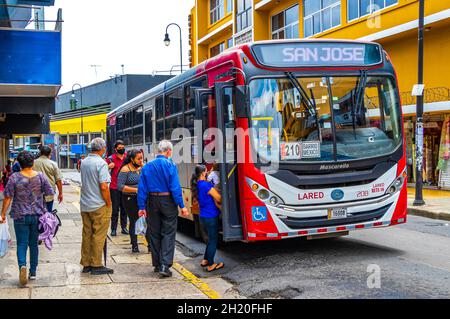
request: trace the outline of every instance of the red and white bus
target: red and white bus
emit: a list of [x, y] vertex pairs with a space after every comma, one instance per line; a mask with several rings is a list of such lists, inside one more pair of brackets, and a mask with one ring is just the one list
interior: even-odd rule
[[[133, 99], [112, 112], [108, 116], [108, 144], [113, 144], [116, 139], [123, 139], [129, 148], [141, 148], [149, 161], [154, 156], [158, 142], [166, 138], [181, 143], [172, 134], [176, 128], [187, 128], [192, 135], [190, 139], [183, 138], [182, 142], [190, 144], [189, 153], [192, 163], [178, 163], [185, 201], [192, 213], [191, 219], [198, 230], [198, 217], [191, 200], [190, 179], [196, 162], [212, 164], [198, 155], [207, 144], [227, 145], [220, 165], [222, 204], [222, 232], [224, 241], [246, 241], [275, 240], [306, 235], [310, 239], [344, 235], [353, 230], [392, 226], [406, 222], [407, 202], [405, 146], [401, 108], [396, 73], [387, 53], [377, 43], [337, 40], [284, 40], [250, 43], [231, 48]], [[213, 139], [204, 132], [213, 126], [221, 130], [232, 129], [250, 132]], [[244, 150], [245, 160], [238, 160], [238, 149]], [[200, 133], [194, 126], [195, 121], [201, 121], [202, 127]]]

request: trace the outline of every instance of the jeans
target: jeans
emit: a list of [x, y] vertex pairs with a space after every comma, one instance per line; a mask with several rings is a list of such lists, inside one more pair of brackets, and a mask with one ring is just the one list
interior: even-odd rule
[[211, 266], [214, 264], [215, 256], [217, 248], [218, 239], [219, 223], [219, 217], [212, 218], [208, 218], [200, 217], [200, 221], [205, 228], [207, 232], [208, 236], [208, 241], [204, 255], [204, 259], [208, 261], [208, 265]]
[[39, 216], [34, 215], [32, 216], [26, 216], [18, 220], [14, 220], [14, 227], [16, 236], [17, 244], [17, 254], [19, 269], [23, 266], [27, 266], [26, 258], [28, 247], [30, 250], [30, 273], [36, 273], [38, 262], [39, 251], [38, 246], [38, 241], [39, 233], [38, 229], [39, 221]]

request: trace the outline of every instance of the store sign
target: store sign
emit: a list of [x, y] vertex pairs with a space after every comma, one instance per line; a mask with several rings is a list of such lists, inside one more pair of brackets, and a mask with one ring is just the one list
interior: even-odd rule
[[253, 45], [253, 51], [259, 63], [266, 66], [277, 67], [323, 67], [336, 66], [340, 67], [357, 66], [361, 67], [374, 65], [382, 63], [382, 50], [380, 44], [370, 43], [332, 42], [320, 42], [315, 42], [280, 43], [262, 44]]

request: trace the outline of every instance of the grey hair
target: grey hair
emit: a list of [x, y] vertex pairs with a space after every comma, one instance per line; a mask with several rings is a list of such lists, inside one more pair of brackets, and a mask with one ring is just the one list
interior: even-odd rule
[[166, 140], [164, 140], [159, 143], [158, 148], [159, 153], [164, 153], [170, 150], [173, 150], [173, 145], [170, 141]]
[[106, 143], [104, 139], [100, 138], [94, 138], [90, 143], [90, 148], [92, 152], [98, 152], [105, 148], [106, 148]]

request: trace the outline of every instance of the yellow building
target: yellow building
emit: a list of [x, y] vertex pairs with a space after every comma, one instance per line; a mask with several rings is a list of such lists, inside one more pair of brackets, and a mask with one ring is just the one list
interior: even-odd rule
[[106, 115], [110, 111], [110, 107], [99, 108], [85, 109], [81, 117], [81, 110], [61, 113], [51, 116], [50, 127], [50, 132], [55, 135], [55, 139], [57, 147], [57, 161], [61, 168], [76, 168], [76, 162], [83, 152], [82, 144], [86, 144], [94, 138], [99, 137], [106, 138]]
[[[417, 83], [417, 36], [419, 0], [196, 0], [190, 16], [191, 65], [196, 65], [229, 47], [250, 41], [297, 38], [326, 38], [367, 40], [381, 43], [392, 59], [398, 75], [405, 120], [405, 133], [407, 141], [408, 159], [410, 163], [414, 163], [414, 135], [416, 100], [411, 94], [413, 85]], [[424, 179], [428, 184], [450, 189], [450, 165], [448, 145], [450, 137], [450, 0], [425, 0], [425, 61], [424, 72], [425, 94], [425, 166]], [[414, 178], [414, 166], [409, 165], [410, 181]]]

